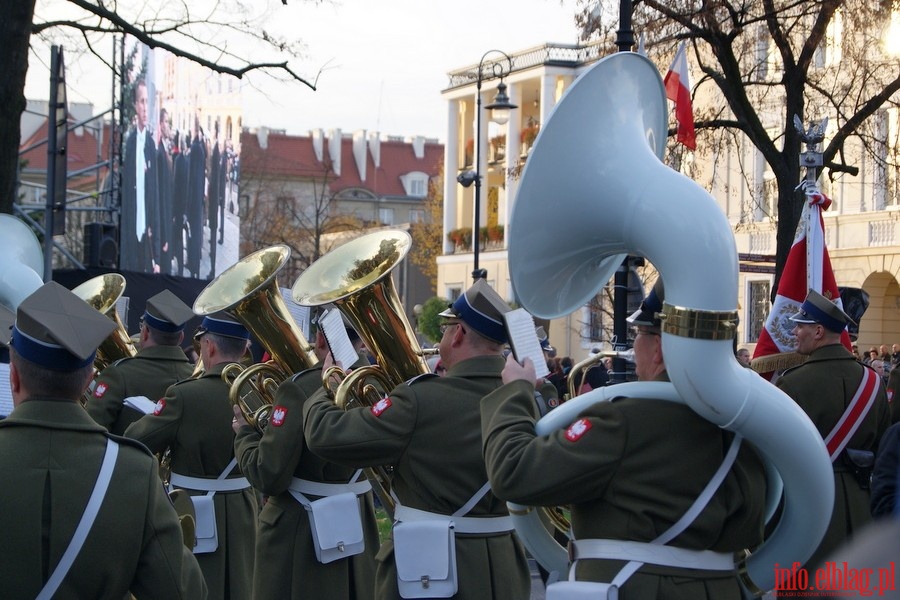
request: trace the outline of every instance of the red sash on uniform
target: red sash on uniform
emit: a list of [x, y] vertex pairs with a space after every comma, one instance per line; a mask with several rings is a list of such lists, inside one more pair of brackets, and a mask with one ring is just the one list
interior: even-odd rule
[[873, 370], [864, 367], [864, 376], [852, 400], [833, 429], [824, 440], [832, 462], [836, 460], [860, 425], [873, 404], [878, 392], [878, 376]]

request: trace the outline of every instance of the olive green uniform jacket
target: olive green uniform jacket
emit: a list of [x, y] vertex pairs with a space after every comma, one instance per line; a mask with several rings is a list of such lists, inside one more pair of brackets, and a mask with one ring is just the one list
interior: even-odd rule
[[[156, 411], [141, 418], [126, 429], [126, 435], [145, 443], [153, 453], [163, 453], [167, 447], [171, 449], [171, 473], [187, 476], [214, 479], [218, 478], [234, 456], [233, 448], [234, 434], [231, 425], [233, 414], [228, 398], [228, 386], [221, 380], [221, 373], [226, 364], [220, 363], [207, 370], [202, 377], [180, 382], [170, 387], [165, 397], [158, 402]], [[256, 492], [251, 487], [235, 492], [216, 492], [214, 500], [217, 526], [218, 548], [215, 552], [195, 555], [207, 581], [210, 598], [219, 599], [246, 600], [251, 597], [258, 508]], [[241, 477], [237, 467], [228, 477]], [[190, 490], [192, 496], [206, 493]]]
[[142, 414], [136, 410], [123, 405], [123, 399], [136, 396], [145, 396], [155, 402], [164, 396], [169, 386], [179, 381], [188, 379], [192, 373], [193, 367], [180, 347], [166, 346], [154, 346], [140, 350], [135, 357], [120, 360], [107, 367], [98, 376], [94, 390], [86, 404], [87, 411], [96, 422], [105, 427], [113, 434], [122, 435], [130, 424], [140, 418]]
[[[0, 498], [0, 510], [6, 517], [0, 543], [0, 579], [3, 599], [34, 599], [62, 557], [84, 512], [98, 475], [109, 436], [105, 429], [96, 424], [75, 401], [35, 397], [20, 404], [7, 419], [0, 421], [0, 474], [5, 486]], [[158, 464], [146, 448], [130, 439], [111, 437], [120, 447], [106, 496], [80, 552], [54, 597], [121, 600], [130, 590], [138, 599], [183, 600], [206, 599], [206, 587], [196, 560], [184, 546], [178, 518], [157, 475]]]
[[[341, 411], [320, 391], [304, 404], [304, 433], [310, 449], [325, 459], [350, 466], [393, 466], [392, 491], [404, 506], [449, 516], [464, 505], [488, 480], [481, 452], [479, 405], [484, 396], [501, 385], [500, 374], [504, 364], [503, 357], [485, 356], [468, 359], [453, 366], [443, 377], [423, 376], [397, 386], [377, 410], [364, 407]], [[457, 599], [523, 600], [530, 596], [530, 573], [524, 551], [514, 532], [476, 536], [456, 532], [458, 587]], [[387, 540], [381, 547], [377, 559], [375, 598], [379, 600], [399, 599], [393, 541]], [[495, 517], [508, 515], [506, 504], [489, 491], [466, 516], [472, 517]]]
[[[253, 600], [374, 600], [375, 555], [380, 548], [372, 492], [359, 497], [366, 548], [362, 554], [324, 564], [317, 560], [307, 511], [288, 490], [292, 477], [327, 483], [348, 483], [355, 469], [326, 462], [311, 452], [303, 440], [302, 401], [322, 387], [322, 371], [319, 367], [305, 371], [278, 387], [272, 410], [281, 410], [284, 418], [276, 425], [270, 422], [262, 435], [250, 426], [242, 427], [235, 438], [234, 447], [241, 470], [256, 489], [269, 497], [260, 512], [253, 589]], [[309, 500], [316, 500], [319, 496], [305, 495]]]
[[[686, 513], [719, 468], [734, 436], [700, 417], [685, 405], [654, 399], [622, 398], [596, 404], [580, 413], [577, 426], [536, 437], [532, 384], [515, 380], [485, 398], [481, 407], [485, 462], [497, 496], [524, 505], [549, 506], [571, 505], [571, 524], [575, 539], [605, 539], [650, 542], [665, 532]], [[762, 542], [765, 501], [764, 465], [746, 440], [724, 482], [698, 517], [668, 545], [681, 548], [730, 552], [753, 547]], [[619, 595], [620, 600], [675, 599], [740, 600], [741, 592], [735, 573], [679, 569], [645, 564], [624, 583]], [[581, 581], [611, 582], [626, 561], [602, 560], [579, 560], [576, 576]]]
[[[787, 371], [775, 383], [804, 410], [824, 439], [828, 436], [844, 412], [862, 380], [864, 369], [869, 368], [860, 364], [840, 343], [819, 348], [812, 352], [805, 363]], [[806, 564], [809, 568], [814, 568], [855, 532], [871, 521], [869, 490], [862, 490], [842, 455], [834, 461], [835, 502], [828, 530], [816, 551]], [[875, 452], [882, 435], [890, 423], [889, 409], [884, 388], [879, 383], [879, 391], [874, 403], [846, 447], [853, 449]]]

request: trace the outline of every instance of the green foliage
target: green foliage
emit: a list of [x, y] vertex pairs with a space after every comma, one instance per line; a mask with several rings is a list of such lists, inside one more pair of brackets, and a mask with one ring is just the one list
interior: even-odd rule
[[448, 307], [449, 300], [435, 296], [426, 301], [423, 305], [422, 312], [418, 319], [418, 329], [429, 341], [434, 342], [439, 341], [441, 337], [440, 326], [441, 318], [437, 315]]

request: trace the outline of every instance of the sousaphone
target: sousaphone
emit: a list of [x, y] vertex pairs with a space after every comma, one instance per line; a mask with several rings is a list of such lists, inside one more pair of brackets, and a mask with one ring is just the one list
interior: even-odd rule
[[[663, 83], [656, 66], [640, 54], [621, 52], [604, 58], [582, 74], [567, 91], [539, 134], [524, 169], [509, 226], [509, 265], [512, 284], [519, 302], [535, 316], [551, 319], [570, 314], [590, 301], [609, 280], [626, 255], [644, 256], [657, 268], [666, 285], [662, 333], [662, 343], [671, 384], [635, 382], [595, 390], [560, 406], [538, 422], [538, 432], [570, 424], [586, 405], [616, 396], [659, 398], [681, 402], [712, 423], [739, 434], [752, 443], [784, 481], [784, 510], [775, 531], [740, 567], [744, 586], [754, 593], [774, 587], [774, 566], [803, 562], [812, 555], [827, 528], [833, 504], [833, 475], [822, 438], [803, 411], [787, 395], [733, 359], [732, 344], [737, 322], [738, 259], [730, 224], [713, 198], [695, 182], [661, 163], [667, 132], [667, 103]], [[532, 554], [549, 570], [564, 573], [569, 563], [564, 549], [554, 542], [534, 511], [514, 504], [511, 508], [519, 535]], [[547, 219], [549, 206], [565, 219]]]

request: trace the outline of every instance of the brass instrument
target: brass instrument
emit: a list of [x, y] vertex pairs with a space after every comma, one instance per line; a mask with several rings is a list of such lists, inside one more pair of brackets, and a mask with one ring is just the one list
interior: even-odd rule
[[[326, 254], [305, 270], [292, 287], [292, 298], [297, 304], [308, 306], [335, 305], [350, 322], [375, 358], [376, 364], [358, 369], [342, 377], [339, 370], [329, 369], [323, 376], [323, 385], [333, 392], [336, 405], [346, 410], [352, 403], [373, 405], [386, 392], [415, 376], [430, 372], [422, 350], [404, 312], [391, 277], [391, 272], [407, 254], [412, 242], [410, 235], [402, 230], [384, 230], [361, 236]], [[390, 477], [384, 467], [375, 472], [367, 469], [367, 474], [384, 507], [392, 514], [394, 502], [389, 493]], [[334, 378], [340, 380], [338, 386], [331, 385]]]
[[116, 328], [98, 347], [94, 363], [95, 372], [98, 374], [105, 368], [118, 360], [135, 356], [137, 351], [116, 309], [116, 303], [124, 292], [126, 285], [125, 278], [119, 273], [110, 273], [95, 277], [81, 284], [72, 290], [74, 294], [83, 300], [99, 312], [103, 313], [116, 324]]
[[610, 357], [614, 358], [618, 357], [633, 362], [634, 354], [633, 350], [628, 350], [624, 351], [602, 351], [592, 355], [574, 365], [570, 371], [567, 380], [567, 395], [565, 400], [572, 399], [579, 395], [579, 391], [584, 383], [588, 370], [606, 358]]
[[[222, 377], [230, 386], [229, 400], [240, 408], [248, 424], [261, 431], [266, 427], [276, 387], [294, 373], [310, 368], [318, 362], [312, 347], [297, 326], [284, 301], [277, 285], [276, 276], [290, 258], [290, 248], [285, 245], [276, 245], [250, 254], [227, 269], [206, 286], [196, 299], [193, 306], [195, 314], [206, 316], [225, 310], [245, 326], [266, 349], [272, 358], [267, 363], [259, 363], [246, 368], [236, 362], [223, 369]], [[245, 385], [250, 387], [250, 391], [243, 393]]]

